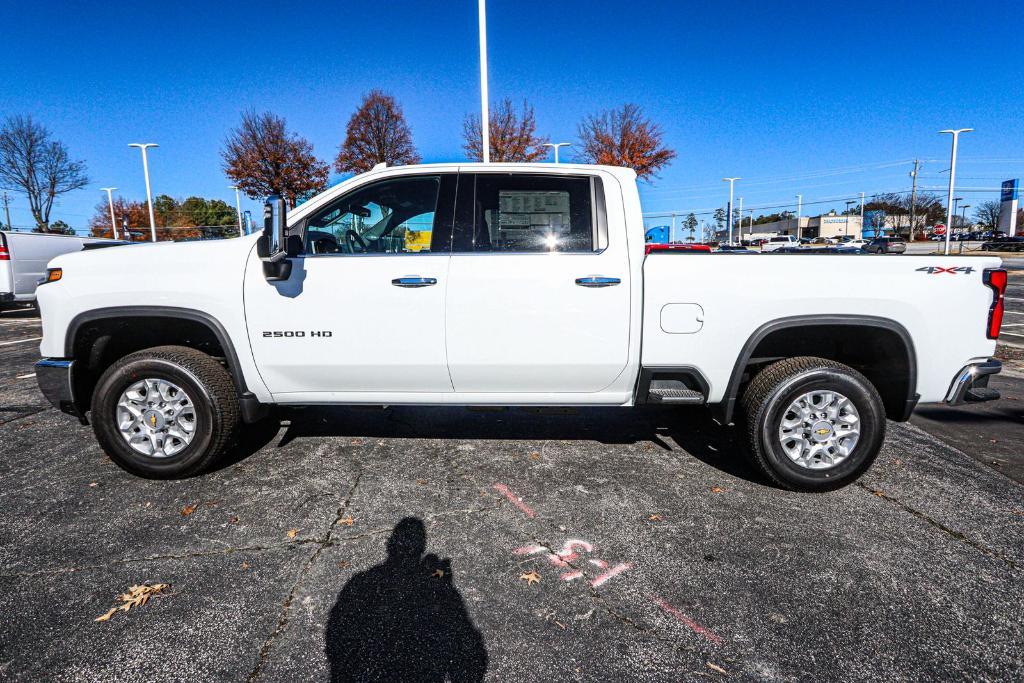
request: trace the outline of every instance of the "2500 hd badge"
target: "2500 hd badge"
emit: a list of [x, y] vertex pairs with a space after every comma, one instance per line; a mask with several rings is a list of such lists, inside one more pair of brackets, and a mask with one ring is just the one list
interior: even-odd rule
[[317, 337], [327, 338], [332, 337], [332, 331], [328, 330], [312, 330], [308, 332], [302, 330], [288, 331], [262, 331], [262, 337], [267, 338], [290, 338]]

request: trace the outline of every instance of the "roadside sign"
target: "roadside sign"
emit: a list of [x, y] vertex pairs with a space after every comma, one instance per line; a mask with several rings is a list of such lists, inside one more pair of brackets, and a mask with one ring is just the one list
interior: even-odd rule
[[941, 224], [934, 226], [933, 233], [939, 235], [944, 235], [946, 231], [946, 226]]

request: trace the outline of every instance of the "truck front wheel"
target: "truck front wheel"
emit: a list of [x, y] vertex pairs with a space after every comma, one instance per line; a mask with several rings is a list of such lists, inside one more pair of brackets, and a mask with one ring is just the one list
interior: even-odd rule
[[239, 408], [236, 390], [228, 372], [213, 358], [192, 348], [177, 346], [164, 346], [144, 350], [124, 357], [105, 371], [96, 386], [91, 405], [93, 428], [100, 445], [116, 464], [130, 473], [150, 479], [165, 479], [191, 476], [205, 470], [229, 443], [239, 423]]
[[839, 488], [856, 480], [873, 462], [881, 446], [885, 431], [885, 413], [881, 398], [872, 383], [853, 368], [830, 360], [813, 357], [796, 357], [774, 363], [761, 370], [749, 384], [742, 402], [753, 461], [772, 481], [785, 488], [803, 491], [824, 491]]

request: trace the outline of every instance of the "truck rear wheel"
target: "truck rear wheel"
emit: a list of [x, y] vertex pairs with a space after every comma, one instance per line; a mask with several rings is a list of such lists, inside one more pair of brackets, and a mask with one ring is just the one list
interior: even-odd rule
[[213, 358], [192, 348], [177, 346], [164, 346], [144, 350], [126, 356], [106, 370], [97, 384], [91, 403], [93, 428], [100, 445], [115, 463], [127, 471], [145, 478], [164, 479], [192, 476], [206, 469], [231, 441], [239, 422], [239, 408], [236, 390], [228, 372]]
[[872, 383], [853, 368], [830, 360], [813, 357], [796, 357], [774, 363], [761, 370], [749, 384], [742, 402], [753, 461], [774, 483], [789, 489], [803, 491], [826, 491], [842, 487], [856, 480], [874, 461], [885, 437], [885, 413], [881, 398]]

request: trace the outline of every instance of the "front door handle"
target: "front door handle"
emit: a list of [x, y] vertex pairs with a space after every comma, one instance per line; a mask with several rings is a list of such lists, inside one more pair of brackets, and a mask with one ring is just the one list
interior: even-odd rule
[[617, 285], [621, 283], [620, 278], [599, 276], [589, 276], [577, 278], [574, 284], [585, 287], [605, 287]]
[[408, 276], [391, 280], [392, 285], [407, 288], [417, 288], [431, 286], [437, 284], [437, 278], [414, 276]]

